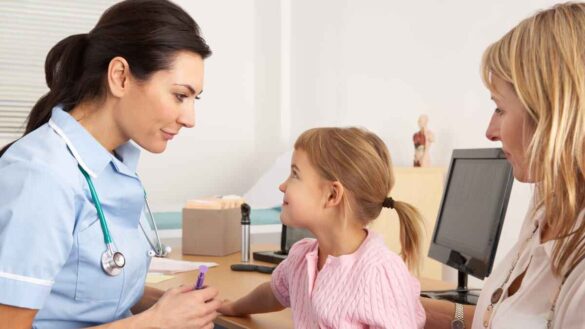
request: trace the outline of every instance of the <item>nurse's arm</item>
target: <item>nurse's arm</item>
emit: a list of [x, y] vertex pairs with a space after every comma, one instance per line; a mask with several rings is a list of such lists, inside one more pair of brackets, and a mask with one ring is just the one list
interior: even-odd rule
[[164, 293], [164, 291], [158, 289], [153, 287], [146, 286], [142, 297], [139, 302], [134, 305], [131, 310], [133, 314], [137, 314], [142, 312], [148, 309], [154, 305], [160, 298]]
[[38, 311], [39, 310], [34, 309], [30, 309], [11, 306], [0, 304], [0, 329], [31, 329], [34, 318]]
[[[426, 312], [426, 320], [425, 329], [451, 329], [451, 322], [453, 321], [455, 312], [455, 304], [451, 302], [442, 300], [435, 300], [428, 298], [421, 298], [421, 302]], [[472, 328], [472, 323], [475, 310], [475, 306], [469, 305], [464, 305], [464, 322], [466, 328]]]

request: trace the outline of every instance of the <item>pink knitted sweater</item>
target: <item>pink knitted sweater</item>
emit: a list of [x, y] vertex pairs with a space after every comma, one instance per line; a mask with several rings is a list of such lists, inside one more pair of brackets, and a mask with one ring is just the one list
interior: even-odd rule
[[305, 239], [298, 242], [292, 247], [286, 260], [281, 263], [272, 274], [271, 288], [275, 296], [283, 306], [292, 308], [295, 328], [333, 328], [337, 329], [354, 328], [391, 328], [418, 329], [424, 327], [425, 314], [419, 300], [420, 286], [417, 280], [411, 275], [400, 257], [387, 249], [381, 237], [368, 230], [368, 235], [360, 247], [352, 254], [337, 257], [329, 256], [321, 271], [317, 271], [318, 257], [318, 242], [314, 239]]

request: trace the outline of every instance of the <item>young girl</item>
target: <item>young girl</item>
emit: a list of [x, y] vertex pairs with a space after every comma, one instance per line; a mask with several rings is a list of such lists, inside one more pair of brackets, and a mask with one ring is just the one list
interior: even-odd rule
[[357, 128], [316, 128], [304, 132], [295, 143], [290, 176], [279, 188], [284, 194], [281, 220], [286, 226], [307, 228], [317, 239], [303, 239], [292, 247], [287, 258], [274, 271], [271, 282], [264, 283], [246, 296], [234, 302], [225, 301], [218, 311], [223, 314], [235, 316], [276, 311], [291, 306], [295, 328], [423, 328], [425, 321], [425, 313], [419, 301], [420, 286], [399, 257], [387, 249], [382, 238], [364, 226], [377, 217], [384, 206], [397, 211], [401, 226], [400, 233], [404, 259], [412, 271], [416, 269], [419, 259], [421, 228], [421, 216], [412, 206], [388, 197], [394, 182], [389, 153], [383, 141], [373, 133]]

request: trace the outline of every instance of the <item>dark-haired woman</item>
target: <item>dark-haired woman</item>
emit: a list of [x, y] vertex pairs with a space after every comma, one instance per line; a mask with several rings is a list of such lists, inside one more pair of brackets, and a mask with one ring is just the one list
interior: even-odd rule
[[[203, 89], [203, 60], [212, 53], [199, 32], [198, 24], [179, 7], [167, 1], [129, 0], [117, 4], [107, 10], [89, 33], [67, 37], [52, 48], [46, 58], [45, 71], [49, 92], [39, 100], [31, 111], [24, 136], [0, 152], [0, 328], [75, 328], [97, 326], [104, 328], [212, 328], [219, 302], [214, 287], [191, 292], [191, 286], [169, 290], [161, 298], [154, 290], [144, 289], [145, 277], [153, 250], [140, 224], [145, 206], [145, 191], [136, 173], [139, 151], [135, 144], [150, 152], [161, 153], [182, 128], [194, 127], [194, 103]], [[146, 310], [134, 316], [130, 309], [137, 305]]]

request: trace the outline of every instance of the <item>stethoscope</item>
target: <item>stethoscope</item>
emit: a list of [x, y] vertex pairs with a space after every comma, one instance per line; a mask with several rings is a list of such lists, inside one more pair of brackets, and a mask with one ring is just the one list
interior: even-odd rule
[[[111, 276], [116, 276], [120, 274], [126, 263], [125, 256], [120, 252], [115, 250], [113, 244], [105, 217], [96, 191], [91, 178], [87, 172], [79, 165], [78, 167], [83, 174], [87, 181], [94, 204], [97, 212], [104, 238], [106, 249], [103, 253], [101, 259], [101, 265], [104, 272]], [[171, 252], [171, 248], [162, 244], [159, 236], [157, 227], [149, 206], [145, 193], [144, 195], [145, 203], [149, 218], [155, 233], [156, 239], [156, 244], [152, 242], [141, 222], [140, 226], [152, 249], [148, 251], [148, 256], [165, 257]]]

